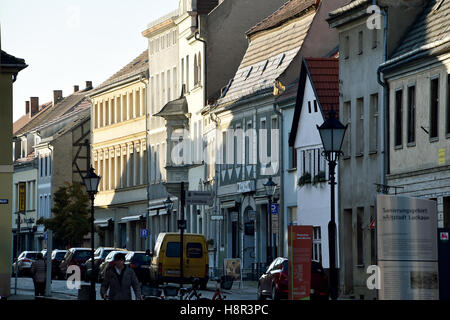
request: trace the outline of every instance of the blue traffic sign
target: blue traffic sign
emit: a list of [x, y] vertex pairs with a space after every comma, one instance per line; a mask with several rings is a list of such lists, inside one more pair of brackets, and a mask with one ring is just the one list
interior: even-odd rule
[[279, 204], [275, 203], [276, 204], [272, 204], [271, 211], [271, 212], [273, 215], [277, 215], [279, 212]]
[[149, 230], [147, 229], [141, 229], [141, 237], [143, 238], [147, 238], [149, 234]]
[[0, 199], [0, 204], [8, 204], [8, 199]]

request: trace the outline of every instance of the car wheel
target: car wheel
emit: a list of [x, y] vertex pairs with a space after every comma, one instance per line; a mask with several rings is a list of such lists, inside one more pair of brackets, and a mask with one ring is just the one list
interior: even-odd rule
[[258, 282], [257, 293], [257, 300], [260, 301], [264, 301], [265, 299], [265, 297], [262, 293], [261, 287], [260, 286]]
[[279, 296], [275, 285], [273, 285], [272, 288], [272, 296], [271, 294], [272, 300], [279, 300]]

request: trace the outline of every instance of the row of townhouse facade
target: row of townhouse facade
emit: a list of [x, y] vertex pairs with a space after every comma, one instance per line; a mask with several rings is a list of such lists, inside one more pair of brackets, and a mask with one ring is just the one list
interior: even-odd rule
[[[74, 92], [67, 97], [63, 97], [61, 89], [53, 92], [54, 101], [39, 105], [39, 97], [31, 97], [29, 101], [25, 101], [25, 115], [13, 123], [13, 142], [12, 146], [14, 170], [12, 188], [12, 217], [11, 221], [12, 233], [12, 256], [15, 257], [25, 250], [41, 250], [47, 246], [44, 237], [44, 226], [38, 223], [39, 218], [46, 219], [52, 217], [53, 195], [64, 183], [82, 182], [81, 175], [86, 172], [87, 162], [86, 140], [90, 140], [90, 112], [91, 106], [86, 97], [86, 92], [92, 89], [92, 82], [86, 81], [86, 88], [80, 91], [78, 86], [74, 86]], [[19, 190], [24, 185], [25, 198], [24, 209], [19, 206]]]

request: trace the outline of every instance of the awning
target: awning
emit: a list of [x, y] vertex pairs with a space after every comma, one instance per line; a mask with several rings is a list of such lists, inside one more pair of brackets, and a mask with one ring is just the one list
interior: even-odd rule
[[137, 215], [133, 216], [129, 216], [121, 218], [121, 222], [136, 221], [143, 219], [144, 216], [142, 215]]
[[268, 204], [268, 197], [264, 195], [260, 196], [254, 196], [255, 204], [258, 205]]
[[234, 200], [225, 200], [227, 201], [222, 201], [221, 203], [221, 207], [225, 209], [232, 208], [236, 207], [236, 201]]
[[112, 218], [108, 218], [106, 219], [96, 219], [94, 222], [94, 224], [98, 225], [100, 227], [108, 227], [110, 221], [114, 221], [113, 220]]

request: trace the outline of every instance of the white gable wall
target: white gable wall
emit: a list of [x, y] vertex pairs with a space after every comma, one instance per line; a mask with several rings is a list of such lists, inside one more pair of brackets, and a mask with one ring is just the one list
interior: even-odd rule
[[[297, 185], [297, 225], [310, 225], [321, 228], [321, 232], [322, 264], [324, 268], [329, 268], [328, 233], [328, 224], [330, 220], [330, 187], [327, 181], [316, 185], [308, 184], [301, 187]], [[321, 125], [324, 120], [321, 112], [319, 106], [317, 112], [314, 112], [314, 101], [316, 98], [310, 79], [306, 77], [305, 91], [301, 113], [295, 141], [295, 149], [297, 153], [297, 183], [302, 174], [302, 163], [301, 156], [303, 150], [322, 148], [322, 143], [316, 125]], [[337, 200], [337, 185], [336, 188], [335, 218], [338, 231]], [[326, 179], [328, 179], [328, 163], [324, 162], [325, 165]], [[336, 253], [336, 266], [339, 267], [339, 257]], [[311, 113], [309, 113], [308, 104], [309, 100], [311, 103]], [[337, 252], [339, 252], [339, 243], [336, 244]], [[312, 174], [312, 180], [315, 175]]]

